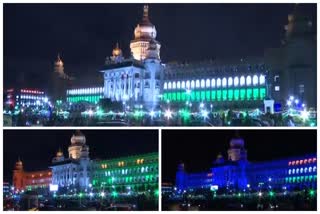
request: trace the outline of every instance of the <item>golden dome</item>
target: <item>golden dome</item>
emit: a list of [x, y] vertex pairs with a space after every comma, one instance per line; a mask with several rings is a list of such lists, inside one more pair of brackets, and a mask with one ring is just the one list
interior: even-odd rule
[[59, 147], [59, 150], [56, 155], [58, 157], [62, 157], [63, 155], [63, 153]]
[[122, 55], [122, 51], [119, 47], [119, 45], [120, 44], [116, 43], [116, 47], [113, 49], [112, 54], [115, 58], [116, 57]]

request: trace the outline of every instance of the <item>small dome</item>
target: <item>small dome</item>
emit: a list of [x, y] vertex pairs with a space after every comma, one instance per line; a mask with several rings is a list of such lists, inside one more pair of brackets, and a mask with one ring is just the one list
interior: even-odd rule
[[119, 47], [119, 45], [120, 44], [116, 43], [116, 47], [113, 49], [112, 54], [114, 57], [121, 56], [122, 55], [122, 51]]
[[61, 150], [60, 148], [56, 155], [58, 157], [62, 157], [63, 156], [63, 152]]

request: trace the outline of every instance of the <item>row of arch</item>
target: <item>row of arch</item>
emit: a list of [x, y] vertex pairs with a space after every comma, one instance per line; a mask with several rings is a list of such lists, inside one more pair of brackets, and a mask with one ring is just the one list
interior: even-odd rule
[[302, 168], [298, 169], [300, 168], [293, 169], [289, 169], [288, 172], [289, 175], [294, 174], [310, 173], [313, 172], [315, 173], [316, 171], [316, 166], [312, 167], [308, 167]]
[[213, 88], [218, 87], [216, 88], [223, 87], [233, 87], [244, 86], [259, 85], [257, 84], [264, 85], [265, 83], [265, 76], [263, 75], [257, 76], [259, 75], [256, 75], [252, 76], [244, 76], [238, 77], [220, 78], [214, 79], [216, 78], [208, 79], [195, 80], [177, 81], [172, 81], [166, 82], [164, 84], [164, 90], [179, 89], [184, 89], [203, 88]]

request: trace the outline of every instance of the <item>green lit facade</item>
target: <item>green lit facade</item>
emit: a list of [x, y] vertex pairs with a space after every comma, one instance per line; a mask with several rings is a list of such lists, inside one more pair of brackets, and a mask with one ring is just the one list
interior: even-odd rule
[[94, 162], [92, 178], [91, 180], [92, 184], [92, 188], [97, 191], [104, 191], [113, 195], [123, 193], [130, 194], [130, 192], [145, 192], [147, 191], [151, 193], [158, 194], [158, 153], [150, 153], [139, 155], [126, 157], [107, 160], [100, 160]]
[[184, 102], [188, 101], [195, 102], [212, 102], [235, 101], [252, 101], [263, 100], [266, 96], [266, 87], [254, 87], [252, 88], [232, 88], [228, 89], [208, 90], [198, 90], [190, 91], [189, 93], [184, 90], [173, 90], [163, 93], [163, 102], [168, 100], [172, 102]]
[[190, 102], [228, 102], [257, 101], [261, 101], [265, 99], [267, 95], [267, 89], [266, 78], [264, 74], [259, 72], [255, 74], [238, 75], [219, 77], [207, 77], [196, 79], [178, 79], [166, 80], [163, 85], [162, 101], [178, 102], [176, 103], [189, 101]]
[[71, 89], [67, 90], [67, 102], [73, 103], [84, 102], [88, 102], [96, 104], [103, 98], [103, 87], [96, 87], [94, 88], [85, 88]]

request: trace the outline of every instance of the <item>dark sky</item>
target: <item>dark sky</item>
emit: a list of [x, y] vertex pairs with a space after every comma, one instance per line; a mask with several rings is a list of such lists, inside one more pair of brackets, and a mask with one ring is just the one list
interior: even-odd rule
[[[65, 65], [65, 72], [79, 78], [89, 77], [88, 79], [102, 78], [98, 71], [104, 63], [105, 57], [110, 56], [114, 44], [118, 41], [126, 56], [130, 54], [129, 45], [135, 27], [142, 17], [142, 4], [4, 4], [4, 87], [18, 86], [31, 87], [45, 87], [49, 80], [48, 76], [53, 70], [53, 64], [58, 52], [62, 55]], [[172, 61], [199, 60], [214, 58], [239, 57], [258, 55], [262, 56], [265, 48], [278, 47], [284, 34], [284, 26], [287, 22], [287, 15], [293, 11], [294, 4], [149, 4], [151, 21], [156, 27], [158, 33], [157, 38], [161, 43], [161, 57], [164, 62]], [[316, 4], [300, 4], [300, 9], [310, 16], [316, 27]]]
[[[231, 138], [235, 136], [235, 130], [164, 130], [162, 133], [162, 181], [174, 183], [175, 175], [178, 164], [183, 162], [187, 171], [195, 172], [208, 171], [216, 159], [217, 155], [221, 152], [224, 157], [227, 158], [227, 152]], [[249, 161], [253, 162], [258, 161], [277, 159], [308, 154], [316, 154], [317, 146], [316, 130], [241, 130], [237, 133], [244, 139]]]
[[[15, 163], [19, 156], [22, 160], [26, 170], [36, 170], [47, 169], [59, 148], [63, 149], [65, 157], [68, 157], [67, 149], [72, 135], [75, 131], [73, 130], [4, 130], [4, 181], [12, 181], [12, 173]], [[90, 159], [107, 159], [138, 154], [153, 152], [158, 152], [158, 130], [82, 130], [82, 132], [86, 137], [86, 144], [89, 145]]]

